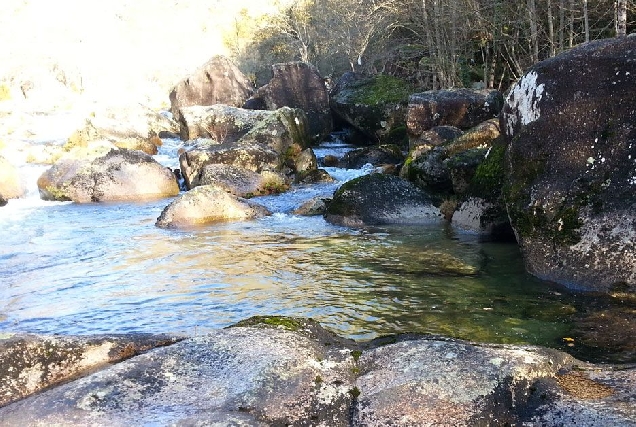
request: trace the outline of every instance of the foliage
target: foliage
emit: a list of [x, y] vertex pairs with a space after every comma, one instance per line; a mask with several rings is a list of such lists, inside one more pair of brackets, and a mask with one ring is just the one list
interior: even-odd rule
[[377, 75], [370, 83], [365, 85], [362, 89], [356, 92], [353, 101], [359, 103], [369, 105], [388, 103], [393, 103], [406, 102], [409, 96], [413, 91], [412, 87], [400, 79], [387, 75]]
[[585, 41], [613, 36], [619, 29], [615, 24], [617, 6], [624, 4], [627, 8], [626, 32], [636, 29], [636, 5], [634, 1], [618, 2], [607, 0], [591, 0], [584, 2], [569, 2], [553, 0], [531, 0], [520, 2], [500, 0], [300, 0], [293, 2], [280, 2], [278, 12], [247, 22], [241, 21], [251, 19], [247, 12], [238, 17], [235, 39], [244, 38], [240, 48], [232, 48], [244, 69], [266, 82], [269, 63], [300, 60], [314, 64], [323, 75], [336, 77], [347, 71], [354, 71], [388, 75], [408, 79], [412, 84], [425, 89], [456, 87], [483, 87], [505, 89], [523, 74], [526, 68], [538, 61], [555, 55]]

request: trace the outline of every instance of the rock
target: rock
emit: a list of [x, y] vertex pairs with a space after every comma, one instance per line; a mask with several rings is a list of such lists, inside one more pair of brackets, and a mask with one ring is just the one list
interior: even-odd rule
[[180, 120], [180, 110], [184, 107], [197, 105], [206, 106], [217, 104], [224, 104], [236, 107], [241, 107], [253, 92], [253, 86], [249, 81], [229, 58], [222, 56], [214, 56], [187, 78], [177, 83], [170, 93], [171, 111], [176, 121]]
[[180, 338], [166, 335], [135, 334], [125, 335], [79, 337], [45, 336], [18, 334], [9, 334], [0, 338], [0, 398], [0, 407], [55, 385], [129, 358], [154, 348], [175, 343]]
[[[334, 335], [310, 320], [273, 316], [246, 319], [232, 327], [151, 350], [91, 374], [30, 396], [0, 409], [1, 424], [22, 426], [57, 425], [73, 426], [96, 425], [251, 425], [328, 426], [515, 425], [594, 425], [623, 426], [636, 424], [636, 369], [629, 365], [604, 366], [585, 363], [557, 350], [528, 346], [478, 344], [432, 336], [397, 336], [380, 338], [361, 345]], [[95, 340], [97, 360], [105, 360], [110, 341]], [[26, 353], [27, 360], [58, 360], [42, 350], [35, 358]], [[77, 360], [71, 352], [61, 360]], [[132, 354], [123, 346], [124, 358]], [[92, 342], [94, 338], [86, 337], [79, 342]]]
[[268, 170], [289, 174], [316, 169], [317, 165], [314, 153], [309, 147], [306, 116], [302, 110], [284, 107], [274, 111], [255, 111], [225, 106], [218, 105], [209, 107], [190, 107], [182, 109], [182, 129], [187, 128], [188, 139], [192, 131], [199, 137], [209, 137], [211, 144], [204, 149], [193, 149], [180, 155], [181, 170], [189, 188], [193, 188], [192, 182], [206, 164], [215, 163], [231, 165], [258, 172]]
[[354, 128], [357, 132], [349, 142], [359, 145], [388, 144], [395, 144], [401, 147], [406, 147], [408, 143], [407, 139], [405, 122], [407, 101], [411, 91], [410, 85], [402, 80], [386, 75], [378, 75], [369, 77], [350, 72], [343, 75], [331, 91], [331, 107], [336, 117], [341, 121]]
[[204, 336], [192, 338], [138, 356], [110, 368], [0, 409], [0, 417], [6, 425], [64, 425], [71, 426], [94, 425], [225, 425], [350, 426], [354, 359], [338, 337], [333, 338], [325, 331], [319, 332], [324, 340], [315, 337], [316, 327], [304, 320], [265, 318], [268, 327], [233, 327]]
[[558, 351], [528, 346], [474, 345], [459, 341], [447, 341], [422, 339], [387, 345], [362, 354], [359, 361], [361, 375], [355, 383], [359, 392], [353, 425], [375, 426], [396, 425], [407, 426], [438, 425], [633, 425], [636, 421], [636, 408], [626, 403], [634, 398], [634, 391], [627, 386], [636, 380], [636, 372], [633, 368], [624, 373], [610, 373], [611, 369], [602, 369], [598, 374], [581, 362], [581, 367], [588, 372], [578, 372], [583, 387], [588, 390], [596, 389], [597, 393], [584, 396], [569, 393], [565, 387], [568, 381], [563, 379], [578, 361]]
[[409, 151], [421, 146], [433, 147], [442, 145], [447, 142], [456, 139], [464, 133], [462, 130], [454, 126], [437, 126], [423, 132], [415, 137], [409, 139]]
[[132, 201], [154, 199], [179, 195], [179, 188], [172, 171], [158, 163], [148, 155], [139, 151], [119, 149], [110, 151], [103, 156], [90, 160], [62, 160], [56, 163], [39, 177], [37, 183], [42, 200], [72, 201], [80, 203], [115, 201]]
[[394, 145], [380, 145], [378, 146], [366, 147], [360, 148], [347, 152], [338, 163], [338, 167], [350, 169], [358, 169], [368, 163], [374, 166], [391, 164], [396, 165], [402, 163], [404, 160], [404, 156], [398, 146]]
[[320, 141], [330, 134], [333, 129], [333, 122], [330, 108], [328, 91], [324, 79], [319, 74], [316, 68], [309, 64], [301, 62], [289, 62], [272, 65], [273, 76], [269, 83], [258, 89], [251, 100], [246, 103], [246, 108], [263, 106], [267, 109], [274, 110], [283, 107], [300, 108], [306, 113], [309, 127], [308, 131], [313, 141]]
[[328, 154], [323, 157], [321, 161], [323, 167], [337, 167], [339, 160], [338, 156]]
[[514, 239], [514, 234], [506, 213], [501, 204], [490, 202], [478, 197], [470, 197], [464, 201], [452, 215], [451, 221], [454, 226], [464, 231], [476, 234], [483, 240], [509, 241]]
[[424, 189], [433, 193], [439, 193], [443, 196], [450, 194], [462, 195], [467, 192], [478, 167], [482, 163], [489, 153], [489, 149], [500, 140], [500, 135], [498, 121], [494, 119], [480, 124], [454, 139], [437, 146], [420, 145], [410, 152], [400, 173], [401, 176], [408, 179]]
[[336, 181], [326, 170], [322, 169], [314, 169], [302, 172], [296, 174], [296, 178], [294, 182], [298, 184], [304, 184], [327, 183], [331, 183]]
[[627, 37], [590, 42], [533, 66], [511, 90], [502, 113], [502, 123], [509, 145], [507, 153], [506, 199], [507, 209], [529, 272], [538, 277], [563, 284], [576, 289], [607, 292], [616, 286], [636, 293], [636, 174], [633, 169], [636, 158], [636, 60], [636, 37]]
[[157, 154], [157, 148], [163, 144], [158, 135], [163, 132], [175, 132], [179, 129], [176, 122], [162, 114], [141, 105], [132, 106], [104, 107], [94, 112], [87, 118], [83, 127], [75, 131], [69, 138], [64, 147], [65, 151], [69, 151], [75, 147], [89, 147], [94, 143], [100, 143], [107, 141], [120, 148], [139, 150], [151, 155]]
[[25, 194], [25, 189], [23, 185], [17, 168], [8, 161], [4, 157], [0, 156], [0, 198], [4, 199], [6, 205], [6, 200], [21, 197]]
[[330, 222], [341, 225], [350, 226], [357, 226], [387, 224], [408, 224], [431, 223], [441, 220], [440, 210], [434, 206], [429, 196], [409, 182], [395, 176], [380, 174], [372, 174], [360, 177], [343, 184], [334, 195], [331, 203], [329, 204], [325, 218]]
[[326, 212], [327, 204], [326, 199], [321, 197], [315, 197], [303, 203], [291, 213], [295, 215], [304, 216], [313, 216], [322, 215]]
[[209, 185], [197, 187], [179, 196], [166, 207], [156, 221], [156, 226], [164, 228], [172, 228], [198, 226], [220, 221], [255, 219], [270, 214], [266, 208], [247, 200], [238, 198], [226, 192], [223, 186]]
[[497, 117], [503, 105], [502, 94], [495, 90], [475, 91], [464, 89], [448, 89], [423, 92], [411, 95], [408, 102], [408, 111], [406, 121], [410, 140], [419, 139], [423, 132], [427, 131], [436, 126], [447, 125], [455, 126], [461, 129], [469, 129], [487, 120]]
[[275, 193], [280, 193], [288, 190], [289, 184], [284, 176], [276, 172], [264, 171], [257, 173], [250, 170], [229, 165], [219, 164], [207, 164], [203, 168], [198, 176], [193, 179], [192, 186], [194, 187], [208, 185], [214, 185], [223, 189], [227, 192], [238, 197], [250, 197]]
[[8, 202], [6, 199], [4, 199], [0, 194], [0, 207], [6, 206]]

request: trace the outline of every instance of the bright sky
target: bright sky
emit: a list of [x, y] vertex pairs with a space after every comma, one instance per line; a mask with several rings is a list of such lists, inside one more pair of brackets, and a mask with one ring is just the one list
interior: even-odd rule
[[222, 42], [222, 32], [238, 11], [245, 7], [253, 15], [272, 8], [275, 0], [49, 0], [0, 0], [0, 77], [18, 69], [40, 69], [56, 62], [65, 70], [78, 70], [84, 78], [84, 85], [111, 93], [121, 90], [122, 94], [143, 89], [149, 82], [167, 88], [205, 62], [213, 55], [226, 52]]

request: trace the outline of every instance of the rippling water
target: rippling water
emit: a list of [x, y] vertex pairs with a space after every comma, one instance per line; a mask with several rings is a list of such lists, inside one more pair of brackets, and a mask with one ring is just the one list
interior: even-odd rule
[[[571, 316], [578, 310], [574, 296], [526, 274], [516, 245], [479, 243], [474, 236], [459, 233], [442, 224], [423, 227], [380, 227], [362, 231], [330, 225], [320, 217], [298, 217], [288, 212], [313, 195], [330, 195], [338, 184], [299, 187], [289, 194], [256, 199], [277, 212], [273, 216], [249, 222], [222, 223], [186, 230], [164, 230], [153, 225], [169, 199], [147, 203], [85, 204], [39, 202], [35, 197], [12, 201], [0, 211], [0, 330], [64, 334], [122, 333], [135, 331], [197, 334], [234, 323], [253, 315], [286, 315], [311, 317], [342, 335], [359, 340], [400, 332], [436, 333], [479, 341], [532, 343], [558, 347], [571, 328]], [[429, 267], [446, 258], [459, 260], [472, 274], [462, 276], [447, 270], [437, 271]], [[329, 170], [341, 182], [365, 171]]]

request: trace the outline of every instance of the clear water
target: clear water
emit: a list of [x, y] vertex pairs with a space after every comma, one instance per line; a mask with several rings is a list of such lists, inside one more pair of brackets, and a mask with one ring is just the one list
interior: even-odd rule
[[[164, 230], [153, 224], [170, 199], [147, 203], [85, 204], [41, 202], [35, 196], [12, 201], [0, 211], [0, 331], [23, 331], [53, 334], [80, 334], [140, 332], [168, 332], [198, 334], [256, 315], [282, 315], [312, 317], [336, 333], [359, 340], [403, 332], [435, 333], [478, 341], [528, 343], [559, 347], [572, 328], [572, 316], [581, 310], [580, 298], [526, 274], [516, 244], [481, 243], [473, 236], [459, 233], [443, 224], [413, 227], [382, 227], [365, 230], [355, 230], [328, 224], [320, 217], [292, 216], [292, 209], [315, 195], [329, 196], [341, 182], [369, 171], [330, 170], [339, 183], [300, 187], [287, 194], [256, 199], [277, 212], [270, 217], [248, 222], [220, 223], [188, 230]], [[429, 266], [444, 257], [453, 257], [478, 272], [470, 277], [430, 271]], [[167, 152], [175, 148], [168, 144], [161, 156], [172, 159]]]

